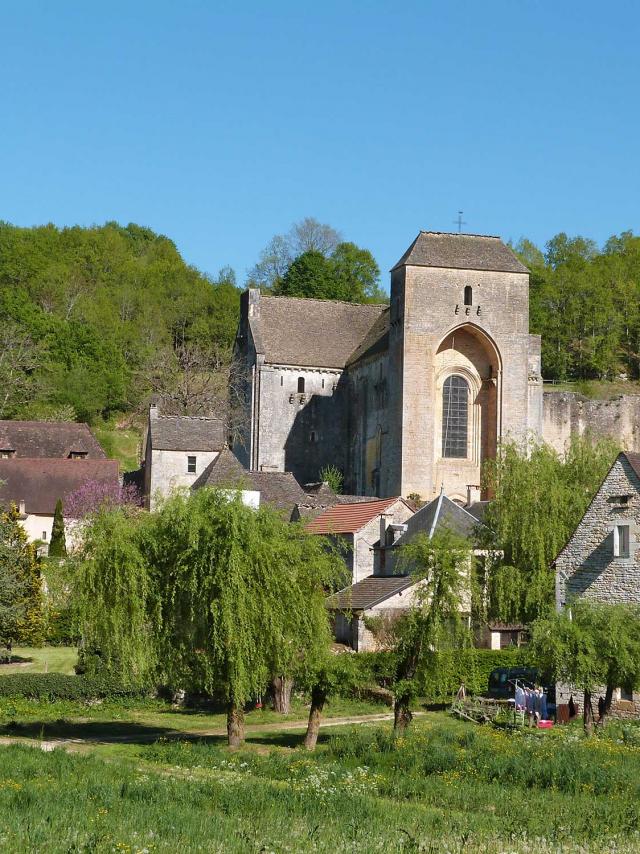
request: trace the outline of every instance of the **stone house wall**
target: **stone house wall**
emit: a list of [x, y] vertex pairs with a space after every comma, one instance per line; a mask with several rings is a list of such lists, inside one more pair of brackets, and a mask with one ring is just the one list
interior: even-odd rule
[[[638, 539], [640, 516], [640, 480], [625, 457], [621, 454], [616, 461], [573, 535], [556, 560], [556, 605], [561, 607], [575, 598], [582, 597], [598, 601], [640, 604], [640, 553]], [[613, 557], [613, 529], [616, 524], [628, 524], [630, 529], [629, 557]], [[630, 495], [628, 506], [621, 507], [611, 500], [613, 496]]]
[[[175, 490], [181, 488], [190, 488], [208, 465], [218, 457], [220, 451], [191, 451], [153, 450], [151, 453], [149, 483], [149, 506], [151, 510], [155, 509], [159, 500], [167, 497]], [[187, 457], [196, 456], [196, 473], [189, 473]], [[149, 468], [147, 463], [145, 469]]]

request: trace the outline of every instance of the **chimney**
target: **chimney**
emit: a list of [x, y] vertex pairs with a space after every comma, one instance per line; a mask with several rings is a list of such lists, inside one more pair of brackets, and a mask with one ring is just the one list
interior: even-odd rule
[[22, 517], [26, 517], [26, 504], [25, 500], [20, 500], [19, 503], [19, 515]]
[[149, 410], [149, 419], [153, 419], [157, 418], [158, 414], [158, 407], [157, 403], [154, 401], [150, 403]]
[[260, 317], [260, 288], [248, 288], [248, 317]]
[[384, 548], [386, 544], [386, 533], [387, 529], [393, 518], [393, 514], [385, 513], [380, 513], [380, 548]]

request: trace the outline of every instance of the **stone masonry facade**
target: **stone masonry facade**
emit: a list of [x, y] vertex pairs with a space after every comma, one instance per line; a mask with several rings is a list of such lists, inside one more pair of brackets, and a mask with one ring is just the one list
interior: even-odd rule
[[[389, 307], [265, 296], [253, 289], [244, 294], [234, 356], [243, 380], [241, 429], [234, 450], [248, 469], [290, 471], [302, 482], [316, 481], [323, 466], [334, 465], [343, 473], [346, 492], [383, 497], [414, 494], [429, 502], [444, 486], [445, 494], [461, 503], [479, 498], [481, 462], [494, 456], [500, 439], [542, 435], [542, 392], [539, 337], [529, 334], [529, 272], [498, 237], [421, 232], [392, 270]], [[452, 377], [461, 389], [452, 407]]]
[[[556, 577], [556, 604], [559, 609], [570, 605], [572, 601], [581, 598], [602, 602], [640, 604], [640, 457], [630, 453], [620, 453], [569, 541], [555, 561]], [[624, 692], [624, 686], [619, 686], [611, 712], [618, 718], [640, 717], [640, 692]], [[581, 703], [582, 698], [574, 686], [557, 685], [557, 702], [567, 702], [572, 694], [576, 702]], [[595, 704], [606, 691], [602, 686], [593, 692]], [[627, 534], [621, 535], [620, 528], [626, 529]]]

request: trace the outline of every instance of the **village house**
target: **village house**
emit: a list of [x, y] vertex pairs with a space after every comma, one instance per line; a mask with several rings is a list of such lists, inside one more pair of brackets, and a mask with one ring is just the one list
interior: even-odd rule
[[[570, 607], [572, 602], [581, 598], [599, 602], [640, 604], [640, 454], [622, 452], [617, 457], [574, 532], [555, 560], [556, 586], [556, 605], [558, 609]], [[615, 698], [617, 702], [613, 711], [619, 716], [640, 716], [640, 693], [632, 691], [629, 686], [619, 686]], [[558, 686], [558, 702], [566, 702], [572, 692], [576, 698], [577, 692], [569, 686]], [[593, 694], [596, 700], [605, 693], [603, 688]]]
[[[119, 487], [119, 469], [117, 461], [108, 459], [87, 425], [69, 422], [0, 421], [0, 507], [9, 508], [12, 504], [18, 509], [20, 521], [31, 542], [40, 542], [46, 548], [50, 540], [56, 502], [60, 499], [64, 503], [67, 497], [90, 482], [115, 490]], [[64, 520], [69, 533], [68, 520]]]
[[[379, 515], [379, 529], [377, 541], [373, 545], [373, 573], [356, 581], [330, 597], [327, 604], [332, 614], [336, 640], [349, 646], [356, 651], [372, 651], [378, 648], [379, 642], [372, 628], [374, 621], [382, 624], [392, 621], [406, 612], [415, 604], [418, 585], [411, 576], [412, 567], [403, 560], [401, 548], [421, 533], [432, 539], [436, 532], [448, 529], [469, 541], [470, 558], [473, 552], [479, 557], [485, 556], [486, 552], [473, 548], [478, 521], [473, 515], [442, 494], [417, 512], [406, 515], [403, 524], [391, 524], [382, 511]], [[471, 611], [471, 583], [462, 603], [462, 613], [469, 618]]]

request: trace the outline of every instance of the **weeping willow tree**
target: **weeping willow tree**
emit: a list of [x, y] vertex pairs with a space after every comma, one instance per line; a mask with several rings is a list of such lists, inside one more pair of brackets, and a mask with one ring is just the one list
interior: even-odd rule
[[74, 608], [78, 614], [79, 630], [82, 640], [82, 659], [88, 671], [101, 671], [118, 675], [124, 683], [137, 683], [154, 678], [157, 667], [157, 633], [158, 591], [153, 582], [152, 571], [143, 548], [144, 538], [142, 531], [151, 518], [124, 507], [98, 510], [84, 529], [83, 547], [74, 596]]
[[470, 598], [472, 546], [465, 540], [446, 528], [429, 538], [424, 534], [419, 535], [401, 549], [401, 565], [410, 570], [415, 582], [413, 605], [397, 625], [397, 662], [395, 680], [394, 729], [402, 733], [413, 719], [409, 704], [417, 692], [421, 675], [427, 674], [437, 663], [437, 653], [470, 645], [470, 636], [463, 613], [471, 608]]
[[596, 440], [587, 436], [573, 438], [565, 454], [560, 455], [548, 445], [532, 439], [522, 443], [507, 442], [502, 445], [498, 457], [486, 464], [483, 474], [484, 484], [494, 496], [484, 519], [486, 526], [481, 535], [485, 546], [503, 551], [503, 561], [494, 568], [488, 581], [489, 617], [510, 622], [516, 620], [530, 621], [552, 609], [554, 598], [554, 575], [551, 564], [575, 528], [617, 454], [617, 447], [609, 440]]

